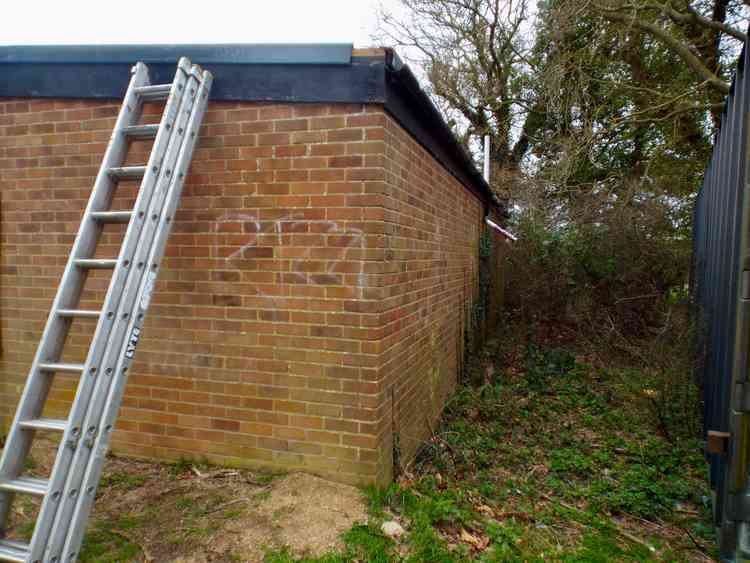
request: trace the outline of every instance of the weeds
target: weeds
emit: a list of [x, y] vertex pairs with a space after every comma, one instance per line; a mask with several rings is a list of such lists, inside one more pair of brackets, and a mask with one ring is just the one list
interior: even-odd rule
[[102, 489], [115, 488], [130, 489], [140, 487], [146, 482], [146, 476], [125, 472], [112, 472], [103, 476], [100, 481], [99, 488]]
[[[398, 483], [384, 489], [371, 487], [366, 490], [373, 522], [398, 518], [409, 532], [397, 545], [381, 537], [374, 527], [365, 528], [381, 542], [376, 555], [366, 547], [372, 537], [348, 536], [347, 550], [315, 561], [395, 561], [411, 563], [479, 561], [485, 563], [525, 561], [596, 562], [621, 561], [703, 561], [709, 551], [710, 523], [701, 498], [705, 493], [704, 465], [698, 440], [686, 433], [676, 445], [668, 440], [653, 417], [643, 416], [650, 400], [635, 383], [648, 375], [631, 368], [594, 367], [563, 348], [525, 345], [521, 356], [523, 368], [515, 377], [508, 372], [481, 386], [462, 385], [447, 407], [439, 433], [422, 449], [413, 474], [404, 474]], [[480, 359], [507, 357], [506, 351], [483, 350]], [[288, 552], [285, 559], [266, 559], [272, 563], [293, 560]], [[685, 530], [700, 542], [697, 548]]]
[[116, 563], [127, 561], [135, 561], [139, 559], [141, 555], [141, 548], [121, 533], [113, 530], [108, 530], [101, 526], [97, 526], [87, 533], [79, 557], [81, 563]]
[[[711, 550], [709, 517], [701, 499], [706, 493], [705, 469], [698, 437], [685, 430], [679, 442], [672, 442], [653, 417], [643, 415], [649, 408], [649, 395], [636, 385], [655, 375], [635, 369], [593, 366], [564, 348], [533, 345], [523, 347], [521, 373], [503, 372], [494, 381], [480, 386], [461, 386], [447, 407], [440, 432], [424, 447], [411, 473], [387, 489], [369, 488], [366, 492], [374, 521], [398, 518], [409, 532], [398, 548], [383, 546], [391, 561], [418, 562], [604, 561], [702, 561]], [[507, 356], [496, 350], [483, 350], [481, 358]], [[366, 556], [356, 560], [348, 550], [341, 561], [371, 561]], [[686, 531], [699, 542], [696, 547]]]
[[564, 376], [575, 367], [575, 359], [567, 350], [557, 348], [545, 349], [531, 343], [526, 346], [525, 357], [526, 380], [531, 388], [538, 390], [543, 389], [547, 387], [551, 379]]

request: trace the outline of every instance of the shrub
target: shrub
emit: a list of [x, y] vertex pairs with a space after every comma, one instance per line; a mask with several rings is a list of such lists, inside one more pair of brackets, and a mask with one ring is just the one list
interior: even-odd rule
[[506, 300], [517, 316], [527, 322], [571, 325], [578, 333], [607, 332], [614, 328], [635, 335], [644, 335], [652, 325], [659, 323], [658, 304], [667, 299], [680, 299], [685, 293], [690, 261], [690, 237], [676, 227], [669, 203], [655, 201], [648, 205], [636, 205], [632, 202], [614, 205], [605, 205], [600, 209], [576, 213], [569, 211], [564, 214], [538, 206], [520, 207], [514, 227], [520, 239], [510, 247]]

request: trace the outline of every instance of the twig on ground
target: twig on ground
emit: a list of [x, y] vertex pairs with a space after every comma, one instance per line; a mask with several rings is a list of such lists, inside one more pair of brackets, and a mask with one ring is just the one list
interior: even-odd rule
[[512, 518], [517, 518], [526, 521], [533, 521], [534, 519], [531, 515], [526, 512], [516, 511], [518, 512], [503, 512], [495, 513], [494, 515], [497, 520]]
[[182, 484], [175, 487], [170, 488], [163, 491], [161, 491], [156, 494], [157, 498], [159, 498], [167, 495], [174, 492], [189, 488], [193, 485], [190, 484]]
[[245, 483], [263, 488], [268, 488], [270, 484], [270, 482], [264, 482], [266, 483], [251, 478], [247, 476], [244, 480]]
[[249, 499], [245, 497], [242, 497], [222, 504], [210, 510], [205, 513], [206, 515], [215, 513], [224, 509], [230, 506], [244, 502], [249, 502]]
[[692, 509], [676, 508], [675, 507], [674, 511], [681, 514], [685, 514], [691, 516], [698, 516], [700, 513], [697, 511]]
[[700, 543], [696, 539], [692, 534], [689, 529], [681, 525], [676, 523], [675, 525], [679, 528], [686, 534], [693, 544], [697, 550], [701, 552], [702, 554], [707, 556], [708, 552], [706, 548]]
[[223, 469], [206, 474], [206, 477], [210, 479], [228, 478], [238, 476], [241, 474], [238, 471], [229, 469]]
[[632, 518], [639, 521], [648, 526], [654, 527], [658, 529], [665, 530], [667, 529], [665, 525], [663, 523], [657, 522], [650, 520], [645, 519], [638, 516], [632, 516]]
[[650, 294], [642, 295], [638, 296], [622, 298], [617, 299], [614, 303], [615, 305], [624, 302], [643, 299], [651, 298], [660, 296], [662, 294], [656, 293], [652, 293]]
[[655, 553], [657, 551], [656, 548], [646, 541], [618, 527], [617, 529], [618, 533], [627, 539], [635, 543], [637, 543], [647, 548], [651, 553]]
[[563, 501], [559, 499], [554, 499], [546, 494], [541, 494], [541, 497], [549, 501], [550, 502], [557, 503], [566, 508], [573, 511], [580, 512], [582, 511], [578, 508]]

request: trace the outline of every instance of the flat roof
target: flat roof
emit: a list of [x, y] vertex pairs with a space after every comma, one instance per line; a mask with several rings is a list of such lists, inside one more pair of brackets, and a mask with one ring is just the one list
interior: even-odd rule
[[351, 44], [237, 44], [187, 45], [146, 45], [0, 46], [0, 72], [5, 77], [0, 83], [0, 97], [30, 97], [92, 99], [118, 99], [124, 96], [130, 67], [137, 61], [148, 63], [153, 84], [172, 81], [176, 61], [183, 56], [211, 71], [215, 77], [211, 95], [213, 100], [297, 103], [379, 103], [465, 186], [477, 195], [487, 206], [500, 206], [496, 197], [413, 74], [392, 49], [382, 48], [354, 50]]

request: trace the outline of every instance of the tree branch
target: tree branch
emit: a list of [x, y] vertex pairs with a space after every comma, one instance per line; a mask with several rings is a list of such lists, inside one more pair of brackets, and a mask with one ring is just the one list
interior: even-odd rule
[[628, 24], [648, 34], [662, 42], [666, 47], [679, 57], [695, 72], [701, 76], [710, 87], [726, 95], [730, 90], [730, 85], [717, 76], [685, 45], [659, 26], [622, 13], [618, 11], [600, 6], [595, 6], [604, 18], [612, 22]]
[[673, 21], [683, 23], [693, 22], [707, 28], [719, 31], [744, 42], [748, 39], [746, 34], [725, 23], [707, 18], [698, 12], [690, 5], [686, 6], [687, 13], [683, 13], [679, 12], [672, 7], [666, 5], [661, 7], [662, 11], [672, 19]]

